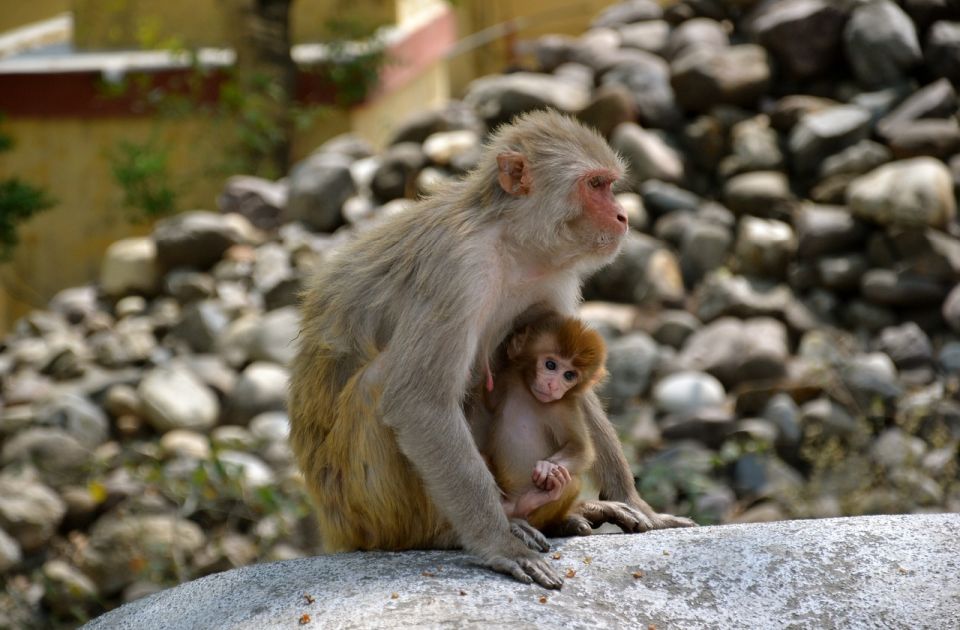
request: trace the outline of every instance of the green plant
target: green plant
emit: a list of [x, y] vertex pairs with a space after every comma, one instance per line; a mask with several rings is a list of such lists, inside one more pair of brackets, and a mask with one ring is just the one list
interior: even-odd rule
[[132, 211], [132, 220], [137, 221], [146, 221], [170, 214], [176, 210], [177, 194], [170, 182], [170, 177], [167, 150], [156, 141], [150, 140], [143, 143], [121, 141], [108, 157], [110, 161], [113, 177], [122, 190], [124, 206]]
[[[54, 201], [46, 192], [15, 177], [0, 180], [0, 262], [9, 260], [18, 242], [18, 226], [37, 213], [54, 205]], [[13, 146], [13, 139], [8, 135], [0, 132], [0, 152], [9, 151]]]

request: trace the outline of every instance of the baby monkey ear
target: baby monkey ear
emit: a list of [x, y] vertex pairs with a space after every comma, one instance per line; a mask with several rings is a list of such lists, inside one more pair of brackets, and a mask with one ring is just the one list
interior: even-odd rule
[[526, 345], [530, 332], [529, 328], [526, 328], [521, 331], [513, 335], [508, 343], [506, 351], [507, 353], [508, 360], [515, 361], [521, 356]]
[[530, 193], [532, 182], [529, 164], [521, 153], [513, 151], [499, 153], [497, 157], [498, 171], [498, 182], [502, 189], [509, 194], [516, 196], [523, 196]]

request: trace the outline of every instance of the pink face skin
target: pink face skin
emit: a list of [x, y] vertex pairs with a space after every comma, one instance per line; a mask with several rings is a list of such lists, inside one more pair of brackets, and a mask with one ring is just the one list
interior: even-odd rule
[[540, 403], [550, 403], [561, 399], [569, 389], [576, 385], [580, 377], [579, 373], [569, 360], [560, 358], [553, 354], [547, 353], [538, 354], [536, 375], [534, 381], [531, 385], [531, 393]]
[[618, 177], [616, 173], [605, 169], [598, 169], [585, 174], [578, 182], [578, 194], [589, 219], [601, 230], [615, 236], [617, 240], [625, 234], [628, 228], [628, 222], [626, 214], [613, 193], [612, 186]]

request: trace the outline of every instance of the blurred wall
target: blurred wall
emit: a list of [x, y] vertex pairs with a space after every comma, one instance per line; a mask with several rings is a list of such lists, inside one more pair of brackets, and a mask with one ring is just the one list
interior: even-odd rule
[[54, 17], [71, 9], [72, 0], [3, 0], [0, 4], [0, 33], [32, 23]]

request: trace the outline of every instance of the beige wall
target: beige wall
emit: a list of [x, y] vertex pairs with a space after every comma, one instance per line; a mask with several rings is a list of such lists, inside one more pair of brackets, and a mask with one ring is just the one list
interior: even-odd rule
[[32, 23], [50, 18], [70, 10], [72, 0], [1, 0], [0, 5], [0, 33]]

